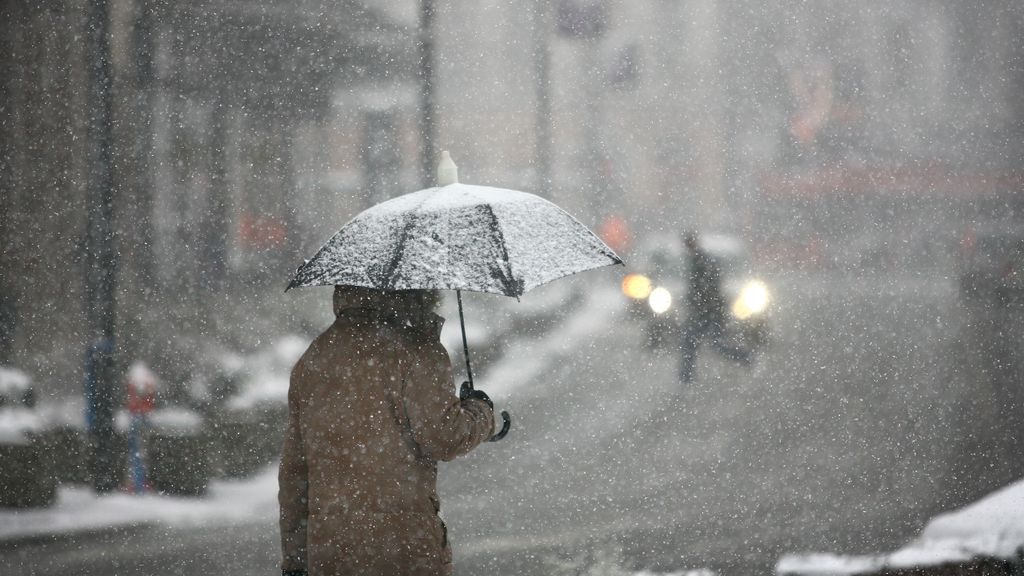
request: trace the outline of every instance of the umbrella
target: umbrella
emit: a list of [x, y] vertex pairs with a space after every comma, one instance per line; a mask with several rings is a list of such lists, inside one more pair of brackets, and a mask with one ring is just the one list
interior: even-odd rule
[[[499, 294], [518, 298], [529, 290], [557, 278], [623, 261], [584, 225], [553, 203], [527, 192], [457, 183], [457, 169], [446, 151], [439, 166], [439, 186], [409, 193], [373, 206], [349, 221], [298, 269], [288, 288], [310, 286], [350, 285], [386, 290], [431, 289], [455, 290], [457, 294], [469, 383], [473, 384], [461, 297], [462, 290]], [[507, 432], [510, 420], [504, 411], [505, 427], [492, 440], [500, 439]]]

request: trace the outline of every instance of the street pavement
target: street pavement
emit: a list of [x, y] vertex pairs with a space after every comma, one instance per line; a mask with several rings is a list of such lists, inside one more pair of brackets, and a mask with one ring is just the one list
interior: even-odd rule
[[569, 359], [511, 397], [512, 411], [522, 420], [509, 444], [485, 448], [478, 457], [448, 466], [443, 485], [457, 563], [467, 574], [503, 573], [547, 574], [557, 567], [601, 563], [612, 553], [620, 567], [668, 571], [709, 566], [722, 574], [765, 574], [784, 552], [824, 550], [854, 553], [892, 549], [906, 541], [936, 512], [968, 502], [1021, 475], [1009, 459], [1005, 435], [990, 426], [998, 410], [986, 374], [986, 330], [960, 306], [954, 282], [940, 277], [903, 276], [833, 277], [796, 274], [775, 276], [774, 340], [768, 353], [749, 369], [729, 364], [704, 349], [697, 383], [683, 389], [675, 379], [676, 355], [643, 351], [635, 325], [620, 312]]
[[[458, 574], [606, 574], [710, 568], [722, 574], [766, 574], [782, 553], [820, 550], [841, 553], [878, 552], [903, 545], [936, 512], [966, 503], [1020, 476], [1006, 430], [994, 425], [1000, 412], [989, 367], [993, 324], [960, 306], [953, 281], [939, 277], [877, 275], [857, 278], [794, 273], [775, 276], [774, 337], [769, 351], [750, 368], [733, 365], [703, 348], [696, 383], [684, 388], [677, 382], [675, 353], [645, 349], [640, 325], [626, 315], [612, 282], [602, 285], [595, 275], [575, 280], [592, 295], [582, 311], [543, 335], [514, 342], [503, 357], [476, 377], [515, 418], [507, 439], [483, 446], [470, 456], [442, 466], [440, 489]], [[0, 573], [53, 574], [274, 574], [278, 551], [273, 517], [227, 528], [148, 528], [0, 546]]]

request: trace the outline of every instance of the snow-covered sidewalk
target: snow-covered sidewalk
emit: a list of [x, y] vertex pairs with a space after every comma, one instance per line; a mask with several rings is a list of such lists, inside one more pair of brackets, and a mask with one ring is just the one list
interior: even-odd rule
[[[191, 526], [224, 525], [271, 519], [277, 516], [277, 488], [276, 465], [250, 478], [239, 480], [212, 480], [206, 496], [194, 498], [116, 493], [100, 496], [86, 486], [64, 486], [60, 488], [56, 503], [48, 508], [0, 509], [0, 541], [16, 541], [21, 539], [74, 534], [145, 525]], [[520, 337], [507, 344], [514, 350], [517, 378], [501, 373], [508, 360], [504, 358], [490, 378], [488, 391], [499, 397], [507, 397], [516, 382], [524, 380], [523, 373], [536, 371], [560, 357], [566, 342], [578, 337], [579, 332], [593, 329], [594, 318], [603, 318], [592, 312], [615, 303], [617, 293], [606, 290], [591, 290], [583, 306], [557, 325], [556, 329], [537, 338]], [[261, 378], [248, 378], [242, 391], [234, 401], [249, 404], [260, 402], [283, 402], [287, 391], [287, 372], [308, 344], [308, 339], [288, 336], [246, 360], [225, 361], [240, 370], [243, 365]], [[545, 314], [554, 306], [561, 306], [568, 297], [566, 290], [538, 290], [540, 297], [525, 305], [515, 303], [526, 311], [513, 307], [506, 313]], [[63, 410], [70, 415], [64, 418], [70, 421], [81, 412], [80, 406]], [[449, 346], [461, 345], [461, 334], [451, 332]], [[450, 324], [449, 330], [458, 331], [458, 320]], [[520, 339], [530, 343], [527, 355], [524, 346]]]
[[187, 498], [147, 494], [139, 495], [120, 493], [101, 495], [84, 486], [65, 486], [60, 488], [57, 503], [46, 508], [0, 509], [0, 541], [59, 535], [68, 535], [95, 531], [146, 525], [193, 526], [228, 525], [271, 519], [277, 515], [277, 469], [275, 465], [250, 478], [239, 480], [212, 480], [205, 497]]
[[954, 511], [940, 515], [929, 521], [919, 537], [904, 547], [891, 553], [867, 556], [842, 556], [823, 553], [787, 555], [781, 558], [776, 567], [776, 573], [781, 576], [844, 576], [877, 572], [884, 568], [893, 569], [930, 566], [965, 562], [977, 558], [1013, 559], [1024, 547], [1024, 479], [993, 493], [977, 502]]

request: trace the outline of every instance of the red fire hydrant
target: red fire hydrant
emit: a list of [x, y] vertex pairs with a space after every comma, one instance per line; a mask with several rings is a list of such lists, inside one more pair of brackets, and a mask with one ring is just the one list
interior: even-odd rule
[[157, 381], [155, 374], [141, 361], [136, 361], [129, 370], [126, 378], [127, 396], [127, 406], [130, 417], [128, 443], [130, 464], [131, 484], [132, 490], [136, 493], [144, 493], [148, 487], [144, 449], [143, 435], [148, 425], [148, 416], [154, 411], [156, 403]]

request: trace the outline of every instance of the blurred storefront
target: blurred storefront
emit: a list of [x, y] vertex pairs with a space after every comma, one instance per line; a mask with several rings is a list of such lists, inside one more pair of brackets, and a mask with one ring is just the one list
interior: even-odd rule
[[[220, 0], [173, 3], [144, 0], [110, 0], [109, 8], [112, 84], [114, 247], [118, 258], [116, 304], [118, 346], [124, 358], [148, 357], [156, 371], [174, 383], [188, 379], [194, 357], [213, 344], [244, 346], [268, 330], [297, 330], [307, 321], [292, 307], [262, 304], [279, 296], [295, 263], [331, 233], [338, 222], [416, 179], [415, 147], [416, 35], [387, 12], [352, 0], [243, 3]], [[0, 9], [2, 104], [0, 184], [0, 301], [3, 313], [2, 362], [16, 364], [38, 375], [42, 390], [56, 394], [79, 393], [82, 351], [94, 336], [85, 307], [86, 208], [90, 200], [89, 82], [92, 56], [85, 41], [89, 3], [6, 1]]]

